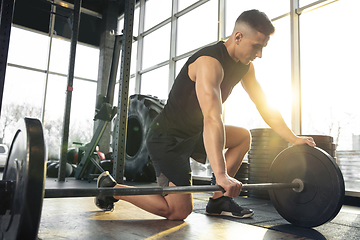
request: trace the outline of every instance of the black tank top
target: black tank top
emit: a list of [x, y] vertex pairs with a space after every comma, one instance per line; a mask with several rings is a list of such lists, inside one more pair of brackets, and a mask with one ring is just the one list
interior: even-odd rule
[[224, 73], [224, 78], [221, 84], [221, 86], [227, 85], [233, 87], [239, 82], [249, 69], [249, 65], [245, 65], [240, 62], [235, 62], [230, 56], [223, 42], [221, 41], [216, 44], [206, 47], [200, 50], [191, 56], [185, 64], [176, 78], [168, 97], [167, 103], [162, 111], [154, 120], [151, 126], [152, 129], [158, 129], [169, 133], [174, 136], [182, 138], [188, 138], [197, 135], [203, 131], [203, 117], [195, 91], [195, 82], [192, 81], [188, 75], [188, 66], [202, 56], [209, 56], [218, 60], [222, 66]]

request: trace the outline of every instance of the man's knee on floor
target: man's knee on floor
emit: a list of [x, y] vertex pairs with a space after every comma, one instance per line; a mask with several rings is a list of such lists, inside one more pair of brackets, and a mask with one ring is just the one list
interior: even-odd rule
[[178, 208], [170, 210], [169, 215], [168, 213], [167, 219], [172, 220], [183, 220], [187, 218], [192, 212], [193, 208], [192, 204], [188, 206], [187, 206], [184, 208]]

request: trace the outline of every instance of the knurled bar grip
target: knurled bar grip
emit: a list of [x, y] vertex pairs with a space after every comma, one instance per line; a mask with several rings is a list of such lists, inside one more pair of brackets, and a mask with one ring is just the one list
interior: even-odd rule
[[[163, 188], [159, 187], [137, 188], [133, 187], [113, 188], [78, 188], [56, 189], [45, 189], [45, 198], [54, 198], [77, 197], [83, 197], [106, 196], [114, 196], [137, 195], [150, 195], [173, 194], [200, 193], [201, 192], [222, 192], [224, 191], [222, 187], [214, 185], [208, 185], [204, 186], [187, 186], [165, 187]], [[280, 189], [295, 188], [295, 189], [300, 187], [300, 183], [295, 182], [293, 183], [273, 183], [251, 184], [243, 184], [242, 190], [261, 190]]]

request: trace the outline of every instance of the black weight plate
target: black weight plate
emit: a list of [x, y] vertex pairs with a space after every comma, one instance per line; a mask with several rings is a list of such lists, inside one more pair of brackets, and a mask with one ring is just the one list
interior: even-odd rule
[[267, 138], [273, 139], [282, 140], [283, 138], [277, 134], [273, 132], [251, 132], [251, 137], [254, 138], [258, 138], [269, 139]]
[[247, 163], [242, 163], [238, 171], [243, 171], [248, 169], [248, 165], [250, 164]]
[[250, 164], [249, 169], [252, 167], [268, 167], [270, 169], [271, 164], [273, 160], [269, 159], [262, 159], [256, 158], [258, 159], [251, 159], [251, 163]]
[[300, 135], [303, 136], [308, 137], [312, 137], [316, 143], [319, 142], [326, 142], [330, 143], [328, 142], [332, 143], [333, 141], [333, 137], [325, 135]]
[[270, 154], [261, 154], [253, 153], [249, 153], [248, 156], [249, 162], [250, 164], [250, 159], [269, 159], [273, 160], [277, 155], [279, 153], [274, 154], [276, 153]]
[[268, 178], [269, 174], [269, 172], [250, 172], [249, 174], [250, 178], [252, 178], [253, 180], [254, 176], [256, 178], [266, 178], [264, 179]]
[[251, 149], [249, 153], [250, 156], [255, 156], [259, 155], [268, 157], [274, 159], [273, 155], [274, 156], [276, 157], [283, 149], [280, 149], [276, 151], [272, 150], [259, 150]]
[[323, 150], [329, 154], [330, 156], [334, 157], [336, 155], [336, 151], [332, 150], [321, 149]]
[[258, 152], [256, 151], [270, 151], [274, 153], [275, 152], [279, 153], [280, 152], [289, 146], [284, 147], [282, 146], [276, 146], [260, 145], [254, 145], [256, 146], [251, 146], [251, 149], [254, 153], [254, 151]]
[[316, 145], [319, 149], [320, 148], [324, 150], [327, 149], [332, 149], [330, 150], [335, 149], [336, 149], [335, 144], [331, 143], [326, 143], [322, 142], [320, 143], [316, 143]]
[[238, 175], [247, 175], [248, 173], [248, 169], [245, 170], [247, 171], [239, 171], [235, 174]]
[[268, 172], [270, 170], [271, 164], [265, 164], [263, 165], [255, 165], [250, 167], [248, 172], [250, 173], [251, 172], [257, 172], [255, 171], [263, 172], [267, 171]]
[[3, 180], [8, 181], [16, 181], [15, 188], [12, 198], [12, 205], [0, 219], [0, 225], [1, 233], [4, 239], [36, 239], [40, 221], [44, 191], [45, 173], [45, 147], [42, 126], [39, 120], [33, 119], [25, 118], [18, 129], [15, 135], [9, 151], [6, 167], [4, 171]]
[[269, 135], [270, 136], [252, 136], [252, 142], [262, 141], [273, 142], [284, 143], [288, 143], [285, 139], [280, 136], [276, 134], [276, 135], [274, 134], [273, 136]]
[[282, 151], [284, 149], [290, 146], [286, 143], [281, 144], [277, 143], [275, 144], [263, 141], [261, 142], [256, 142], [251, 144], [251, 148], [256, 148], [263, 147], [272, 149], [275, 148], [281, 148]]
[[267, 143], [273, 145], [281, 145], [288, 144], [288, 143], [285, 139], [276, 137], [252, 137], [252, 141], [251, 142], [252, 144], [259, 143]]
[[279, 136], [273, 129], [269, 128], [260, 128], [256, 129], [251, 129], [250, 132], [252, 134], [259, 135], [264, 134], [275, 135]]
[[296, 178], [301, 179], [304, 183], [304, 189], [301, 193], [296, 192], [291, 189], [271, 190], [269, 192], [272, 201], [279, 214], [292, 224], [302, 227], [315, 227], [323, 224], [333, 219], [337, 214], [341, 208], [345, 193], [344, 181], [341, 171], [330, 155], [318, 148], [309, 147], [308, 145], [299, 145], [288, 148], [278, 155], [271, 166], [269, 177], [269, 182], [291, 182]]
[[260, 164], [264, 165], [268, 164], [271, 165], [271, 162], [272, 164], [274, 158], [253, 158], [249, 159], [250, 161], [250, 167], [251, 165], [254, 166], [254, 164]]
[[271, 154], [275, 152], [279, 152], [283, 150], [289, 146], [283, 147], [285, 146], [277, 146], [261, 145], [253, 145], [250, 147], [250, 151], [254, 152], [258, 152], [267, 151]]
[[265, 168], [270, 169], [272, 162], [270, 159], [266, 160], [260, 161], [256, 159], [255, 158], [251, 164], [250, 163], [249, 170], [256, 168]]
[[249, 175], [249, 180], [247, 181], [251, 184], [256, 183], [268, 183], [268, 177], [254, 177], [251, 175]]
[[251, 129], [250, 131], [251, 133], [264, 132], [269, 132], [273, 133], [274, 131], [270, 128], [254, 128], [256, 129]]
[[242, 176], [239, 177], [237, 176], [233, 177], [244, 184], [248, 182], [248, 177], [247, 176], [245, 177], [240, 177]]
[[264, 141], [268, 142], [281, 143], [289, 143], [286, 140], [278, 135], [273, 135], [275, 136], [252, 136], [252, 142]]
[[268, 174], [270, 169], [271, 168], [252, 168], [249, 172], [249, 174], [255, 174], [253, 173], [258, 174], [256, 173], [260, 174], [264, 174], [264, 173]]
[[272, 162], [273, 161], [268, 160], [270, 161], [264, 162], [266, 161], [261, 162], [257, 162], [255, 161], [250, 164], [249, 169], [258, 168], [266, 168], [270, 169]]

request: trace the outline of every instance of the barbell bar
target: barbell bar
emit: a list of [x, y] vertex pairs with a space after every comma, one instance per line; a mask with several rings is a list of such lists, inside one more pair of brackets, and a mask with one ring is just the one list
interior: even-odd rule
[[[173, 194], [203, 192], [213, 192], [224, 191], [220, 186], [191, 186], [136, 188], [132, 187], [116, 188], [101, 188], [45, 189], [45, 171], [46, 151], [42, 125], [38, 119], [25, 118], [16, 133], [10, 148], [6, 166], [0, 186], [0, 236], [6, 239], [36, 239], [41, 216], [43, 198], [82, 197], [130, 195]], [[243, 190], [268, 190], [271, 201], [280, 215], [289, 222], [297, 226], [306, 227], [315, 227], [330, 221], [337, 215], [341, 208], [345, 193], [344, 180], [341, 172], [333, 158], [324, 151], [318, 148], [305, 145], [297, 145], [284, 150], [274, 159], [269, 172], [269, 183], [255, 184], [243, 184]]]
[[[78, 197], [84, 197], [107, 196], [114, 196], [137, 195], [153, 195], [176, 194], [196, 193], [207, 192], [224, 192], [224, 189], [222, 187], [214, 185], [206, 185], [202, 186], [187, 186], [165, 187], [140, 187], [106, 188], [77, 188], [55, 189], [45, 189], [45, 193], [44, 198], [55, 198]], [[298, 182], [291, 183], [275, 183], [253, 184], [243, 184], [242, 190], [260, 190], [279, 189], [283, 189], [290, 188], [299, 189], [301, 184]]]

